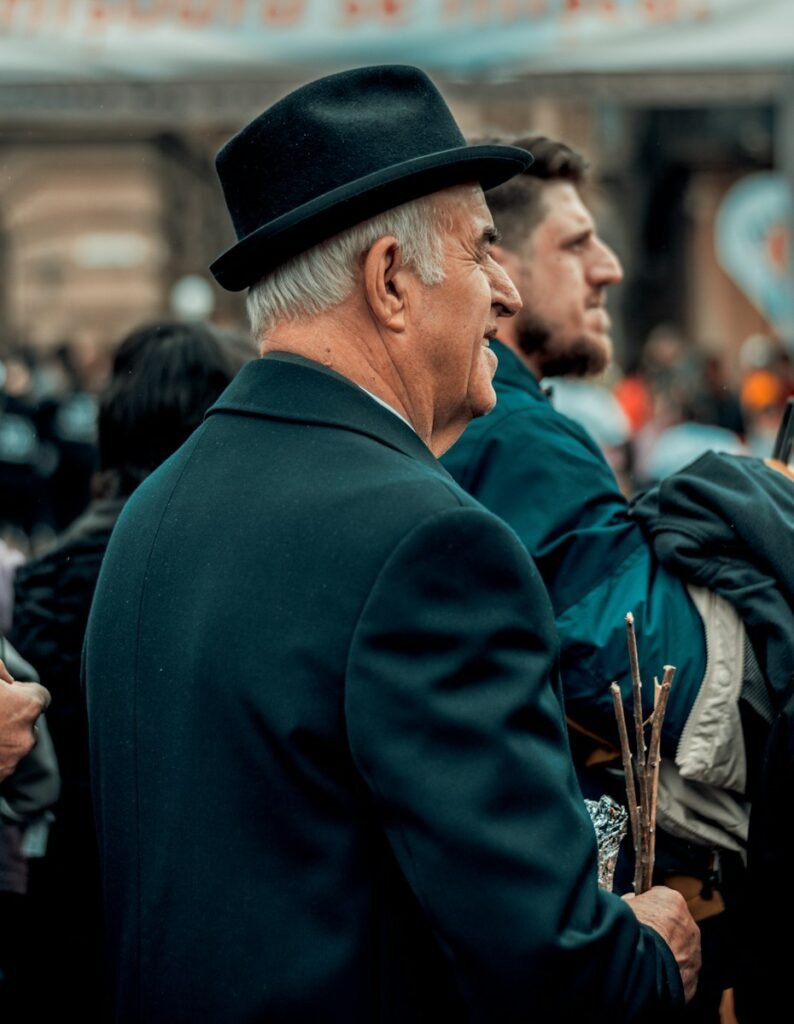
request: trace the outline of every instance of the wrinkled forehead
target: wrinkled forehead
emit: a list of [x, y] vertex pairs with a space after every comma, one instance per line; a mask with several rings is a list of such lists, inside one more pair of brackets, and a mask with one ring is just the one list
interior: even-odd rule
[[435, 193], [434, 196], [441, 205], [473, 211], [480, 211], [485, 210], [487, 216], [490, 216], [482, 187], [476, 182], [470, 182], [462, 184], [455, 185]]
[[434, 202], [439, 220], [446, 233], [458, 236], [464, 235], [476, 238], [493, 231], [493, 220], [482, 189], [478, 183], [472, 182], [442, 190], [434, 194]]

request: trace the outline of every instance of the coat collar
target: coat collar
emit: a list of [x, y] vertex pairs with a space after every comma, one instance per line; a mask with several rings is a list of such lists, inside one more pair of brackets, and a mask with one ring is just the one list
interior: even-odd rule
[[515, 387], [530, 394], [537, 399], [544, 400], [549, 398], [549, 390], [542, 387], [535, 376], [512, 350], [497, 339], [491, 341], [491, 347], [494, 351], [498, 360], [496, 379], [500, 384], [510, 387]]
[[290, 353], [273, 353], [245, 364], [235, 378], [206, 415], [233, 413], [328, 426], [349, 430], [368, 437], [440, 469], [440, 464], [418, 435], [402, 420], [345, 377], [315, 362]]

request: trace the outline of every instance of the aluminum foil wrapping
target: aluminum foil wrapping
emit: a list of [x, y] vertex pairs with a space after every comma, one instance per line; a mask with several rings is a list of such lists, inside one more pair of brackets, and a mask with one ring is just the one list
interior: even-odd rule
[[612, 891], [616, 864], [621, 842], [626, 834], [628, 826], [628, 813], [626, 809], [605, 794], [598, 801], [586, 799], [585, 804], [592, 819], [596, 834], [598, 851], [598, 884], [603, 890]]

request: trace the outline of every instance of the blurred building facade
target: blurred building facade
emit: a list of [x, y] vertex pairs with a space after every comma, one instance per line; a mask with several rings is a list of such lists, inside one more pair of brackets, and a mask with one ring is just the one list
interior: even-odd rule
[[[319, 61], [286, 67], [282, 61], [253, 72], [249, 63], [237, 77], [229, 67], [210, 76], [109, 74], [100, 67], [89, 80], [19, 72], [0, 84], [0, 354], [23, 344], [46, 350], [67, 341], [86, 351], [110, 345], [135, 323], [173, 311], [174, 286], [188, 274], [205, 278], [215, 320], [243, 324], [243, 298], [217, 290], [207, 271], [208, 262], [233, 241], [212, 165], [214, 153], [231, 133], [290, 88], [336, 66]], [[708, 351], [734, 354], [748, 335], [779, 330], [738, 273], [728, 273], [715, 245], [716, 221], [728, 190], [748, 175], [776, 171], [791, 179], [794, 171], [794, 67], [781, 58], [750, 67], [654, 70], [551, 70], [513, 62], [509, 75], [490, 69], [429, 68], [468, 135], [538, 131], [565, 139], [591, 157], [598, 184], [592, 198], [606, 237], [625, 261], [628, 276], [611, 300], [619, 360], [630, 367], [649, 332], [660, 323], [672, 323]], [[784, 219], [776, 237], [763, 242], [790, 280], [789, 220]], [[489, 10], [504, 21], [506, 7], [539, 10], [544, 4], [463, 4], [445, 3], [446, 11]], [[274, 18], [297, 14], [301, 3], [261, 4]], [[142, 17], [158, 5], [131, 5]], [[229, 19], [235, 5], [213, 5]], [[373, 60], [383, 59], [383, 47], [373, 47]]]

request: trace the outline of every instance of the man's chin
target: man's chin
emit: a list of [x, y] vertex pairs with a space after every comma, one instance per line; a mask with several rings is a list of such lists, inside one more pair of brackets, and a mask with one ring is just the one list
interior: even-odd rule
[[493, 411], [497, 404], [497, 398], [494, 392], [493, 400], [490, 404], [482, 408], [482, 411], [476, 414], [479, 416], [485, 416], [489, 414]]
[[472, 402], [470, 408], [471, 418], [478, 418], [489, 414], [495, 407], [497, 403], [497, 398], [494, 389], [490, 388], [488, 393], [478, 395], [476, 400]]
[[539, 362], [542, 377], [558, 377], [563, 376], [586, 377], [597, 376], [609, 367], [612, 357], [612, 346], [610, 337], [582, 337], [560, 349], [544, 352]]
[[464, 405], [458, 407], [458, 416], [447, 424], [443, 429], [435, 430], [429, 446], [434, 455], [438, 458], [453, 445], [473, 419], [477, 419], [490, 413], [496, 405], [496, 393], [490, 385], [487, 392], [481, 388], [474, 394], [470, 392]]
[[476, 394], [471, 397], [469, 410], [472, 419], [481, 417], [489, 414], [495, 407], [497, 403], [497, 398], [496, 393], [490, 381], [487, 387], [479, 388]]
[[472, 417], [477, 417], [485, 415], [492, 411], [496, 404], [497, 398], [493, 385], [493, 381], [498, 365], [498, 358], [495, 352], [488, 346], [483, 346], [482, 355], [484, 365], [484, 372], [487, 377], [487, 386], [478, 389], [477, 400], [472, 403]]

